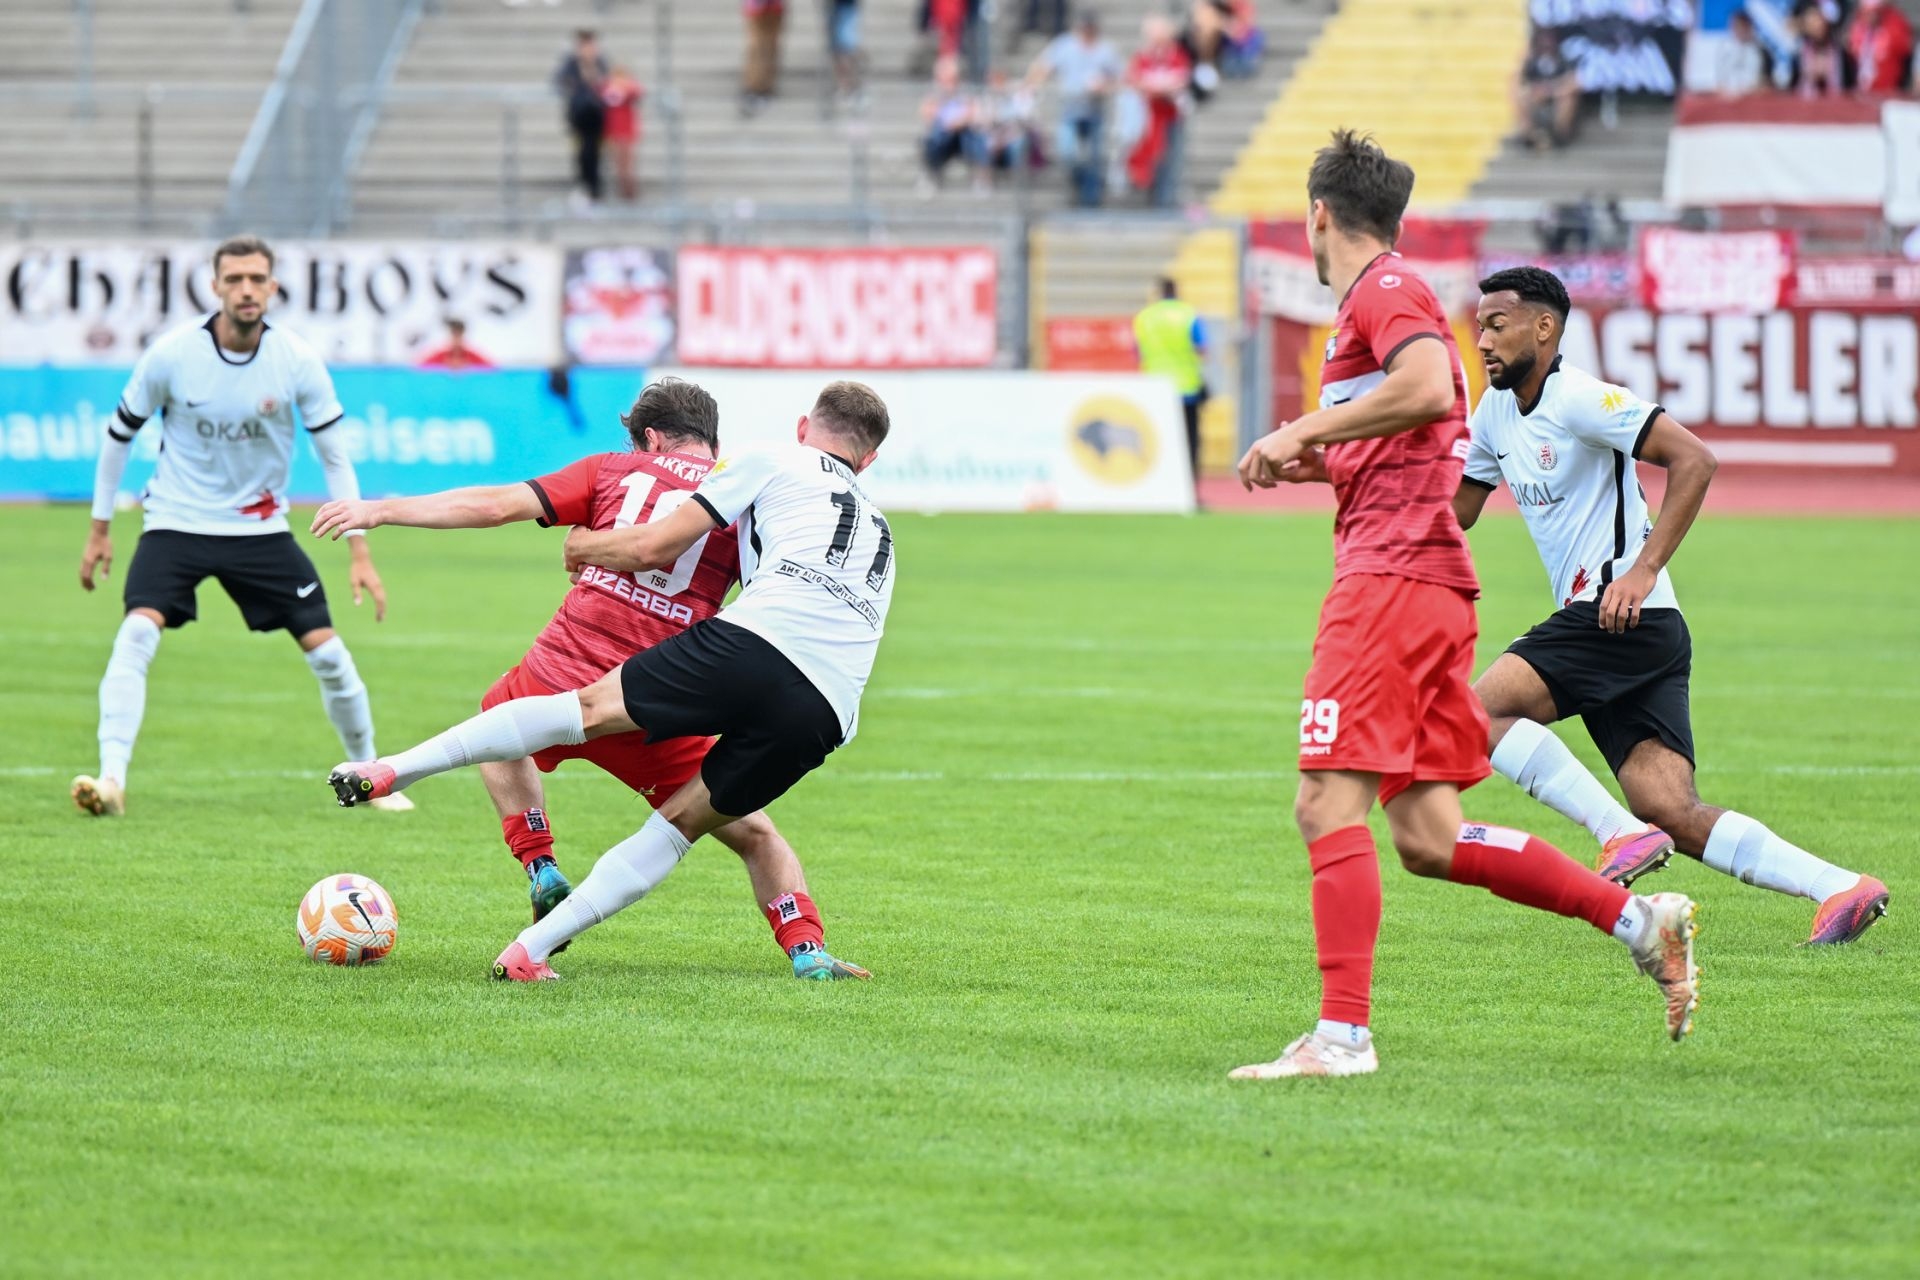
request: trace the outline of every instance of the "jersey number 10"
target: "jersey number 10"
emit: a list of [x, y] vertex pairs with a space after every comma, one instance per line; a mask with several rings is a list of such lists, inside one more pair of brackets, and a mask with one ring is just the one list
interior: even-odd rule
[[[689, 587], [710, 535], [703, 535], [667, 569], [637, 572], [631, 575], [637, 584], [668, 597], [676, 596]], [[632, 527], [657, 485], [658, 477], [642, 471], [636, 471], [625, 476], [620, 482], [626, 493], [613, 525], [615, 529]], [[671, 489], [661, 495], [647, 519], [648, 524], [660, 521], [691, 499], [692, 491]]]

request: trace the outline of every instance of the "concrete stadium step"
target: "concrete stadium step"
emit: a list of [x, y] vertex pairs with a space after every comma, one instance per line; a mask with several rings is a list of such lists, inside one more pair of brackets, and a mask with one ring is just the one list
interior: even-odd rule
[[1673, 120], [1673, 103], [1649, 100], [1621, 102], [1617, 127], [1609, 130], [1589, 112], [1575, 141], [1566, 148], [1538, 153], [1514, 141], [1506, 143], [1473, 189], [1474, 198], [1543, 200], [1554, 202], [1578, 200], [1590, 194], [1628, 199], [1660, 200], [1667, 152]]

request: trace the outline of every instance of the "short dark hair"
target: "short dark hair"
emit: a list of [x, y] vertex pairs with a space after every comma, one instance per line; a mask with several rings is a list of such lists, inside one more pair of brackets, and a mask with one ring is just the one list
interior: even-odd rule
[[222, 259], [228, 256], [263, 256], [267, 259], [271, 273], [275, 262], [275, 255], [267, 243], [256, 235], [238, 235], [222, 241], [214, 251], [212, 265], [217, 277]]
[[701, 443], [714, 450], [718, 449], [719, 413], [717, 403], [705, 389], [694, 383], [677, 377], [664, 377], [643, 388], [629, 412], [620, 418], [636, 450], [643, 447], [645, 430], [650, 428], [670, 443]]
[[1178, 294], [1177, 282], [1171, 276], [1160, 276], [1157, 282], [1160, 294], [1163, 299], [1169, 299], [1176, 298]]
[[1562, 281], [1551, 272], [1539, 267], [1529, 265], [1512, 267], [1498, 271], [1479, 281], [1479, 289], [1483, 295], [1512, 291], [1523, 302], [1544, 307], [1555, 312], [1563, 325], [1571, 311], [1570, 297]]
[[819, 394], [809, 416], [836, 434], [849, 437], [868, 451], [876, 450], [885, 440], [891, 428], [886, 404], [871, 387], [859, 382], [842, 380], [829, 383]]
[[1325, 202], [1335, 223], [1344, 231], [1370, 234], [1391, 244], [1396, 238], [1414, 186], [1415, 174], [1407, 163], [1389, 158], [1371, 136], [1344, 129], [1333, 132], [1331, 143], [1317, 152], [1308, 175], [1308, 199]]

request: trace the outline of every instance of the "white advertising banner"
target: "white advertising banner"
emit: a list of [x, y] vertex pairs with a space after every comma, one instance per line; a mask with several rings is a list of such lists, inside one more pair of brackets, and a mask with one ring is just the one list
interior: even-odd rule
[[[561, 253], [552, 247], [514, 242], [275, 242], [279, 295], [267, 318], [308, 340], [333, 364], [413, 364], [444, 346], [448, 319], [464, 320], [466, 346], [495, 366], [546, 367], [560, 362]], [[212, 243], [97, 243], [28, 241], [0, 244], [0, 364], [130, 364], [157, 335], [218, 308], [212, 292]]]
[[1920, 102], [1890, 101], [1882, 104], [1882, 126], [1885, 137], [1887, 173], [1885, 203], [1885, 216], [1889, 222], [1899, 225], [1920, 224]]
[[[1181, 408], [1170, 382], [1145, 375], [984, 372], [856, 372], [845, 374], [871, 385], [888, 404], [892, 432], [863, 481], [881, 505], [900, 511], [957, 511], [1190, 512], [1195, 506]], [[653, 371], [688, 377], [710, 390], [720, 407], [722, 454], [752, 445], [791, 441], [798, 421], [834, 374], [688, 369]]]

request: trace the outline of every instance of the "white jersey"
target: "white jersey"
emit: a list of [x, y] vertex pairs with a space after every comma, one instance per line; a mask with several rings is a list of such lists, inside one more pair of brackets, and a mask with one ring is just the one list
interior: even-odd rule
[[[1465, 480], [1492, 489], [1504, 478], [1526, 522], [1561, 607], [1594, 598], [1634, 563], [1652, 528], [1646, 500], [1635, 474], [1635, 461], [1660, 407], [1560, 362], [1557, 356], [1535, 405], [1523, 409], [1515, 393], [1488, 388], [1472, 416]], [[1643, 606], [1647, 608], [1679, 608], [1664, 567]]]
[[156, 414], [162, 415], [162, 444], [156, 469], [142, 496], [145, 529], [228, 535], [286, 532], [287, 490], [298, 421], [310, 432], [324, 431], [344, 416], [329, 375], [319, 356], [301, 339], [264, 323], [257, 350], [245, 357], [219, 349], [212, 317], [163, 334], [139, 359], [108, 430], [117, 440], [128, 441]]
[[892, 595], [894, 572], [890, 526], [845, 461], [812, 447], [798, 444], [747, 450], [717, 462], [692, 495], [721, 525], [737, 523], [742, 592], [716, 616], [757, 634], [782, 652], [815, 686], [839, 714], [846, 742], [856, 733], [860, 697], [871, 672]]

